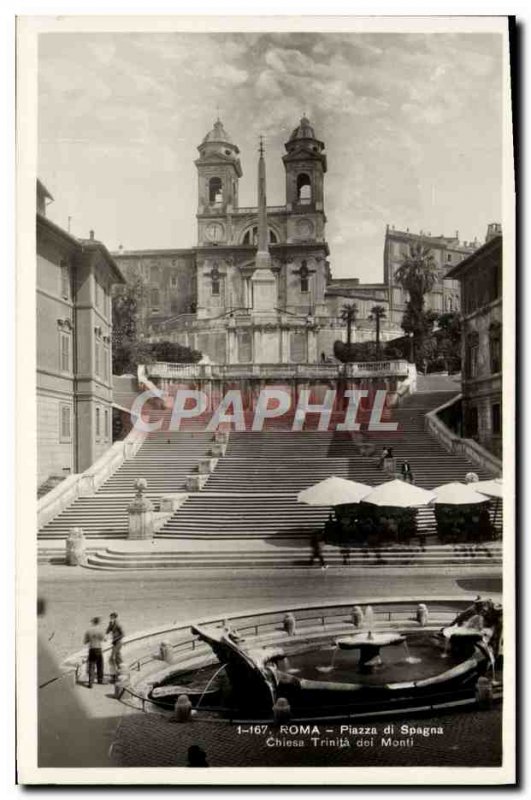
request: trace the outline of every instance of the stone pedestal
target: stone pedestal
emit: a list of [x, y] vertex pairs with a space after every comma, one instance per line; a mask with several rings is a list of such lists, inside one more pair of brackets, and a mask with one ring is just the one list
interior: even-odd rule
[[70, 529], [69, 535], [66, 541], [66, 550], [65, 561], [68, 566], [78, 566], [86, 564], [86, 543], [82, 528], [78, 527], [75, 527]]
[[154, 522], [153, 505], [150, 500], [143, 495], [147, 487], [147, 481], [144, 479], [139, 479], [134, 483], [137, 490], [136, 496], [128, 507], [129, 524], [128, 539], [133, 540], [152, 540], [154, 533]]

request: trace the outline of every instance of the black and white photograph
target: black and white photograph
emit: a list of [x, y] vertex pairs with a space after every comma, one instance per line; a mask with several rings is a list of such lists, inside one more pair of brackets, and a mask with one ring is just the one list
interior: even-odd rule
[[21, 783], [262, 784], [512, 784], [515, 779], [515, 526], [514, 491], [515, 279], [515, 193], [511, 78], [514, 56], [509, 17], [148, 17], [18, 17], [17, 59], [18, 306], [18, 474], [18, 667], [18, 758]]

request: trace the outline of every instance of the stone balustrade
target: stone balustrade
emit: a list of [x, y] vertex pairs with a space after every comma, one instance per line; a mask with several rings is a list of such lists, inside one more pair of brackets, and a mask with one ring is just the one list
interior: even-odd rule
[[116, 442], [83, 473], [75, 474], [68, 477], [38, 501], [37, 510], [37, 528], [41, 528], [74, 502], [78, 497], [89, 496], [93, 495], [106, 480], [114, 474], [125, 461], [134, 458], [144, 441], [146, 434], [133, 428], [124, 440]]
[[497, 475], [502, 475], [503, 464], [501, 460], [473, 440], [460, 437], [448, 428], [439, 416], [440, 412], [462, 399], [461, 393], [452, 399], [426, 415], [425, 420], [425, 426], [432, 436], [437, 439], [448, 452], [463, 456], [473, 463]]
[[410, 377], [410, 366], [406, 360], [388, 360], [375, 362], [354, 362], [347, 364], [324, 364], [320, 363], [288, 364], [180, 364], [164, 362], [155, 362], [146, 368], [152, 378], [181, 379], [224, 379], [253, 377], [287, 379], [291, 378], [326, 379], [376, 377], [398, 377], [406, 379]]

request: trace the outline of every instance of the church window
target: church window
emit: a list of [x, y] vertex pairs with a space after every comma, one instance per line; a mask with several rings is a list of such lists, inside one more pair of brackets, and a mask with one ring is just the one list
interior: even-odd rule
[[305, 173], [300, 173], [297, 178], [297, 201], [302, 204], [307, 204], [311, 203], [312, 197], [312, 189], [310, 177]]
[[221, 278], [218, 267], [214, 266], [211, 272], [211, 290], [213, 296], [219, 296], [220, 292], [220, 282]]
[[303, 260], [301, 265], [300, 272], [300, 289], [301, 293], [308, 293], [309, 289], [309, 273], [307, 265], [307, 261]]
[[[243, 244], [251, 244], [256, 245], [258, 237], [258, 231], [257, 226], [252, 227], [254, 228], [247, 230], [243, 238]], [[278, 244], [278, 238], [275, 232], [269, 227], [268, 234], [268, 239], [270, 244]]]
[[221, 203], [223, 200], [223, 193], [222, 182], [219, 177], [212, 177], [209, 182], [209, 203]]

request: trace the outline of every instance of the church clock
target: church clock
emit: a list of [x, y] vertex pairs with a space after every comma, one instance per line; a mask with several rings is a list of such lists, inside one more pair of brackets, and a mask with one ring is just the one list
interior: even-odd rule
[[215, 243], [219, 242], [223, 239], [224, 235], [224, 227], [221, 223], [217, 222], [211, 222], [206, 228], [206, 237], [210, 242]]

